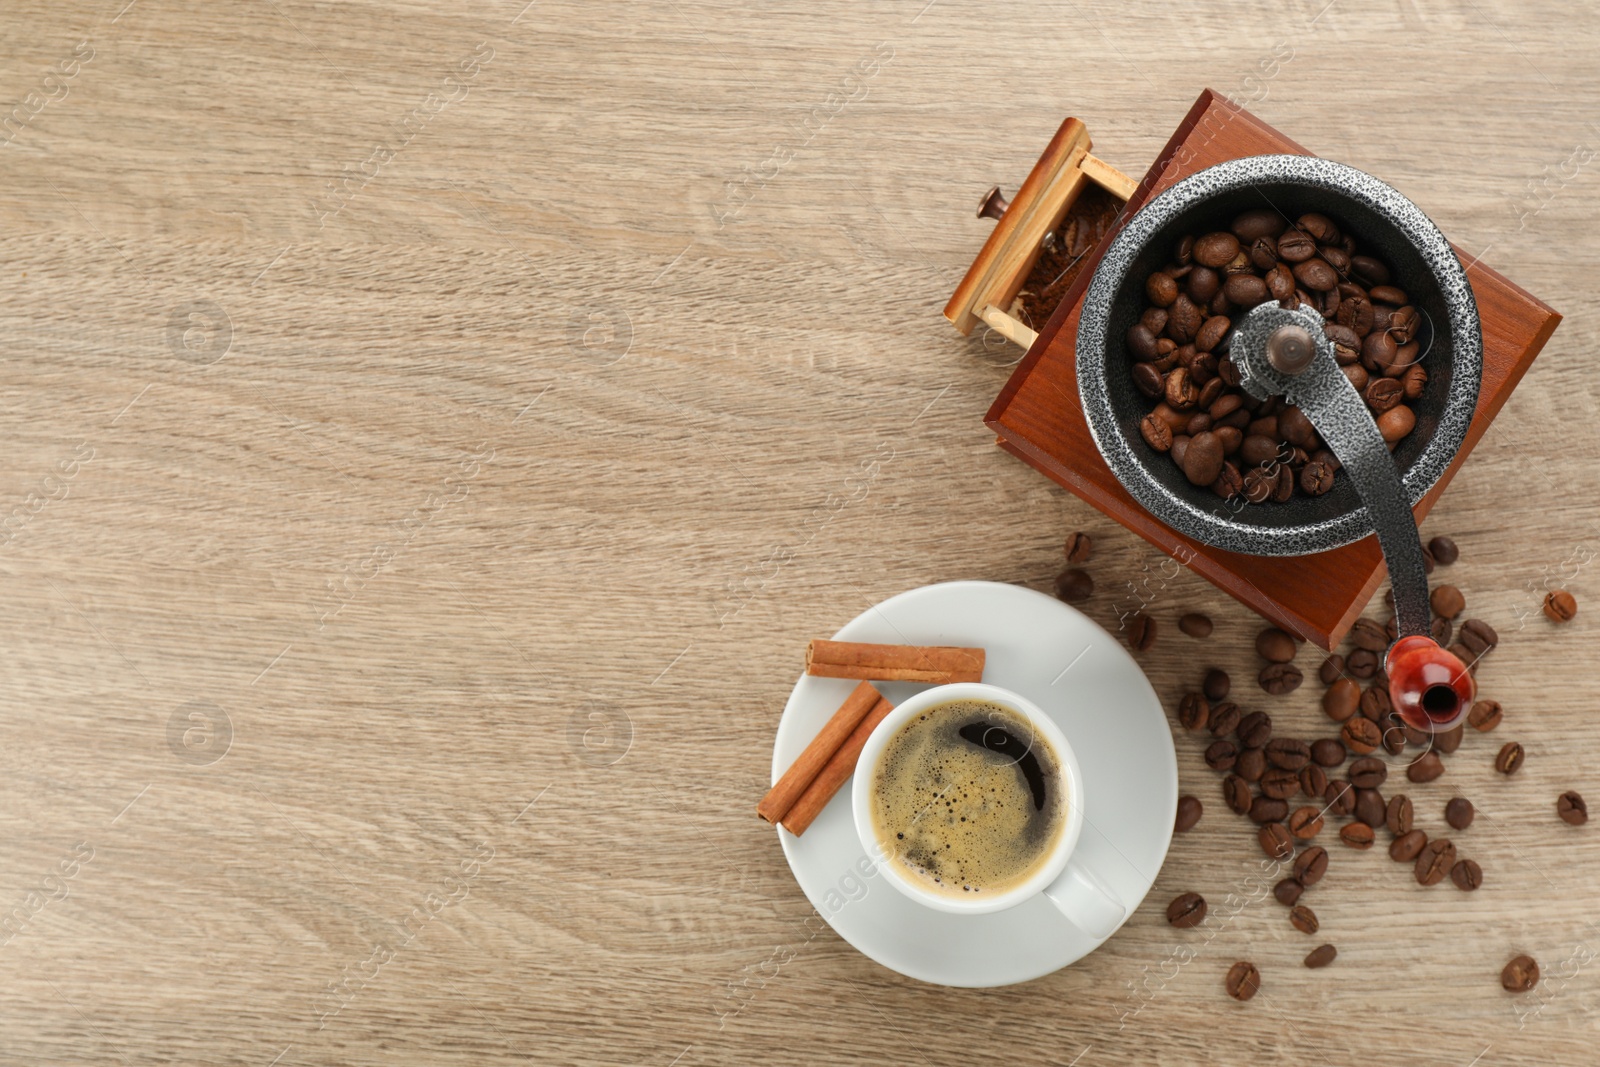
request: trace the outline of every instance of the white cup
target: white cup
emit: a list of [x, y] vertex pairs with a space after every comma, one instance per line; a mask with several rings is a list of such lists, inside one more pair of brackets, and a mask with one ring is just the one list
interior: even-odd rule
[[[1055, 723], [1034, 703], [1004, 688], [980, 683], [954, 683], [926, 690], [900, 704], [875, 727], [857, 761], [852, 790], [853, 815], [861, 843], [893, 886], [915, 902], [946, 912], [965, 914], [989, 913], [1011, 908], [1042, 893], [1078, 928], [1095, 940], [1109, 936], [1125, 918], [1128, 909], [1103, 880], [1073, 855], [1084, 822], [1084, 794], [1080, 767], [1066, 737]], [[894, 856], [892, 844], [880, 841], [872, 823], [871, 795], [886, 746], [908, 722], [928, 709], [956, 701], [977, 701], [999, 705], [1025, 720], [1056, 756], [1066, 801], [1066, 821], [1046, 860], [1031, 877], [1003, 891], [958, 897], [925, 888]]]

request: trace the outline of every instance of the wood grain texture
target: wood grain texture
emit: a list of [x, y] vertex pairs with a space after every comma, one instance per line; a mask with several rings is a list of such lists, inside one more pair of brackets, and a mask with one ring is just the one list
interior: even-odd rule
[[[1590, 671], [1599, 534], [1592, 425], [1600, 236], [1595, 165], [1600, 14], [1547, 0], [1341, 0], [1192, 9], [1099, 0], [1012, 22], [966, 0], [809, 8], [706, 4], [501, 4], [17, 0], [4, 6], [0, 92], [12, 121], [0, 139], [0, 252], [4, 259], [0, 571], [8, 609], [1, 623], [0, 1063], [296, 1064], [1144, 1063], [1592, 1064], [1599, 995], [1590, 899], [1600, 871], [1593, 833], [1555, 820], [1562, 789], [1600, 793]], [[933, 989], [888, 973], [818, 926], [754, 806], [769, 783], [772, 734], [806, 646], [881, 598], [930, 581], [978, 577], [1048, 589], [1070, 530], [1095, 536], [1093, 619], [1109, 626], [1137, 583], [1166, 629], [1143, 663], [1168, 703], [1216, 662], [1286, 733], [1322, 730], [1315, 685], [1272, 702], [1251, 692], [1253, 616], [1193, 574], [1162, 579], [1160, 553], [996, 447], [983, 421], [1016, 351], [954, 331], [939, 312], [990, 230], [971, 210], [983, 188], [1024, 175], [1065, 114], [1088, 118], [1098, 156], [1124, 168], [1153, 158], [1202, 85], [1214, 85], [1319, 153], [1379, 174], [1428, 208], [1443, 230], [1568, 317], [1427, 522], [1463, 545], [1452, 577], [1506, 640], [1478, 679], [1508, 710], [1496, 735], [1468, 738], [1440, 781], [1409, 790], [1430, 833], [1457, 790], [1481, 809], [1459, 843], [1486, 871], [1481, 891], [1423, 890], [1380, 854], [1341, 851], [1309, 901], [1341, 955], [1325, 972], [1299, 967], [1309, 944], [1267, 900], [1206, 931], [1172, 931], [1161, 916], [1172, 895], [1198, 889], [1220, 914], [1260, 859], [1253, 837], [1226, 812], [1195, 737], [1177, 737], [1181, 785], [1207, 806], [1126, 928], [1082, 964], [1016, 989]], [[1536, 1002], [1500, 991], [1500, 966], [1525, 950], [1555, 976]], [[1565, 629], [1525, 613], [1545, 580], [1566, 582], [1584, 605]], [[1263, 994], [1244, 1006], [1221, 995], [1226, 966], [1246, 957], [1262, 968]], [[1175, 633], [1181, 611], [1208, 610], [1218, 626], [1203, 645]], [[1515, 779], [1491, 771], [1493, 751], [1514, 737], [1529, 754]]]

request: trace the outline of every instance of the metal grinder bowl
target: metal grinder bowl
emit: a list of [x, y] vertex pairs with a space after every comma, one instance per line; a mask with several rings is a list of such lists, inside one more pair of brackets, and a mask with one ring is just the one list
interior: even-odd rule
[[[1437, 481], [1459, 449], [1475, 409], [1482, 368], [1482, 337], [1475, 299], [1461, 264], [1443, 234], [1416, 205], [1389, 185], [1349, 166], [1314, 157], [1274, 154], [1227, 161], [1187, 177], [1150, 201], [1113, 238], [1085, 294], [1077, 341], [1077, 375], [1088, 427], [1108, 465], [1131, 495], [1160, 520], [1194, 540], [1235, 552], [1260, 555], [1300, 555], [1326, 551], [1378, 533], [1392, 575], [1401, 634], [1410, 637], [1426, 635], [1429, 618], [1421, 549], [1410, 510]], [[1192, 485], [1175, 463], [1146, 445], [1138, 428], [1151, 404], [1134, 386], [1125, 336], [1144, 310], [1146, 277], [1171, 261], [1180, 237], [1227, 229], [1237, 213], [1258, 208], [1273, 209], [1291, 221], [1307, 212], [1322, 212], [1355, 238], [1362, 252], [1380, 258], [1432, 328], [1422, 363], [1430, 376], [1421, 396], [1411, 403], [1417, 424], [1388, 457], [1374, 455], [1372, 442], [1383, 448], [1370, 414], [1351, 387], [1337, 398], [1329, 375], [1339, 377], [1317, 313], [1299, 312], [1318, 349], [1317, 375], [1307, 374], [1297, 387], [1323, 390], [1333, 404], [1301, 403], [1316, 429], [1345, 465], [1329, 493], [1251, 506], [1221, 499], [1208, 487]], [[1417, 694], [1415, 722], [1437, 731], [1464, 718], [1471, 682], [1452, 655], [1432, 646], [1442, 656]], [[1261, 372], [1244, 384], [1254, 395], [1294, 395], [1295, 379], [1274, 374], [1259, 355], [1267, 332], [1292, 317], [1272, 301], [1233, 317], [1232, 343], [1249, 342], [1252, 359], [1230, 349], [1236, 363], [1249, 362]], [[1436, 687], [1447, 673], [1459, 699], [1449, 702]]]

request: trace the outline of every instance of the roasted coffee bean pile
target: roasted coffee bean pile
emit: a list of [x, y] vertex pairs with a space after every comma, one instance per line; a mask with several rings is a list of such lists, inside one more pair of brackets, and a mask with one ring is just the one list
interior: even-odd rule
[[1141, 435], [1152, 449], [1169, 454], [1191, 484], [1209, 487], [1219, 496], [1255, 504], [1329, 492], [1341, 465], [1300, 410], [1275, 397], [1261, 402], [1241, 390], [1239, 372], [1227, 355], [1234, 322], [1255, 306], [1272, 299], [1288, 310], [1306, 305], [1319, 311], [1341, 369], [1364, 398], [1391, 450], [1417, 423], [1409, 403], [1421, 396], [1428, 378], [1418, 338], [1422, 317], [1381, 260], [1361, 253], [1355, 240], [1326, 215], [1307, 212], [1292, 223], [1273, 209], [1255, 209], [1236, 216], [1229, 229], [1183, 237], [1173, 251], [1174, 261], [1146, 278], [1147, 307], [1125, 336], [1135, 385], [1155, 406], [1141, 423]]
[[[1384, 793], [1390, 773], [1404, 767], [1408, 782], [1422, 786], [1446, 775], [1446, 761], [1461, 745], [1469, 725], [1474, 733], [1492, 732], [1504, 721], [1504, 707], [1490, 698], [1476, 700], [1464, 725], [1434, 736], [1406, 725], [1393, 710], [1381, 661], [1393, 637], [1393, 626], [1362, 618], [1351, 628], [1348, 650], [1328, 655], [1316, 673], [1326, 687], [1320, 703], [1337, 734], [1309, 740], [1279, 735], [1266, 711], [1245, 711], [1230, 699], [1233, 679], [1219, 667], [1207, 668], [1198, 687], [1180, 698], [1175, 717], [1185, 730], [1210, 734], [1203, 761], [1222, 776], [1223, 802], [1234, 814], [1250, 818], [1263, 853], [1289, 867], [1272, 892], [1296, 929], [1311, 936], [1321, 925], [1301, 896], [1325, 876], [1331, 857], [1322, 842], [1336, 836], [1341, 845], [1360, 851], [1372, 849], [1383, 832], [1390, 860], [1408, 865], [1416, 882], [1429, 887], [1447, 880], [1460, 891], [1472, 892], [1483, 884], [1484, 870], [1449, 837], [1431, 837], [1416, 825], [1416, 806], [1405, 792]], [[1483, 620], [1465, 618], [1466, 598], [1454, 585], [1440, 584], [1432, 589], [1433, 636], [1462, 659], [1473, 673], [1500, 641], [1496, 630]], [[1284, 694], [1301, 685], [1298, 639], [1284, 630], [1269, 627], [1258, 634], [1254, 646], [1263, 663], [1257, 681], [1268, 694]], [[1167, 906], [1168, 922], [1185, 930], [1204, 923], [1207, 904], [1199, 892], [1182, 893]], [[1225, 985], [1230, 995], [1248, 1001], [1260, 987], [1261, 976], [1253, 963], [1240, 961], [1229, 971]], [[1457, 795], [1441, 806], [1443, 822], [1457, 835], [1470, 830], [1477, 812], [1470, 800]], [[1575, 827], [1587, 822], [1587, 807], [1581, 794], [1568, 790], [1555, 801], [1558, 818]], [[1449, 537], [1435, 537], [1425, 547], [1427, 570], [1457, 562], [1460, 550]], [[1174, 824], [1177, 833], [1192, 830], [1203, 818], [1203, 802], [1188, 794], [1179, 797]], [[1180, 632], [1201, 641], [1213, 633], [1212, 619], [1199, 613], [1184, 613], [1177, 622]], [[1525, 759], [1521, 745], [1510, 741], [1494, 759], [1495, 768], [1513, 775]], [[1073, 534], [1064, 547], [1069, 563], [1087, 562], [1090, 554], [1088, 535]], [[1303, 961], [1310, 969], [1329, 965], [1337, 957], [1337, 947], [1327, 943], [1312, 950]], [[1388, 761], [1410, 747], [1417, 753], [1408, 760]], [[1153, 635], [1155, 618], [1136, 615]]]

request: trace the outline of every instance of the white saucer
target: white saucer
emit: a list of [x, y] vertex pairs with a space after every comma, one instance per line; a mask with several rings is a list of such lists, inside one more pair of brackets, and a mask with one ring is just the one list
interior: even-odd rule
[[[924, 587], [895, 596], [859, 615], [835, 634], [837, 640], [984, 647], [987, 651], [984, 681], [1015, 691], [1037, 703], [1064, 731], [1081, 763], [1086, 791], [1085, 823], [1077, 852], [1133, 911], [1148, 892], [1166, 855], [1172, 834], [1177, 796], [1176, 758], [1167, 717], [1143, 672], [1119, 642], [1080, 612], [1044, 594], [1006, 584], [966, 581]], [[1077, 930], [1042, 896], [1000, 913], [963, 916], [936, 911], [909, 900], [876, 872], [859, 842], [849, 809], [851, 790], [848, 781], [802, 837], [777, 830], [788, 862], [809, 901], [840, 936], [874, 961], [914, 979], [947, 986], [984, 987], [1028, 981], [1073, 963], [1103, 943]], [[776, 736], [772, 774], [775, 782], [858, 683], [802, 675], [786, 704]], [[883, 694], [896, 703], [927, 686], [879, 682]]]

